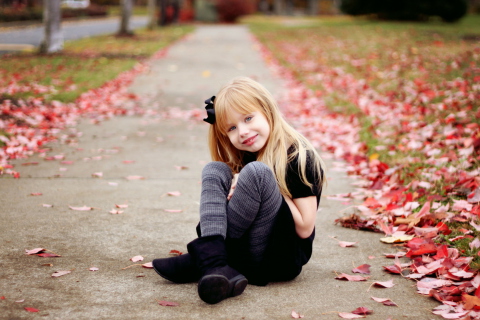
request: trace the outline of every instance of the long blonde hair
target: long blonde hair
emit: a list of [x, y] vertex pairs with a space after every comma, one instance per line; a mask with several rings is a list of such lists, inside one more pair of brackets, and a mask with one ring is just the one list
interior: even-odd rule
[[[243, 114], [260, 111], [266, 118], [270, 126], [270, 134], [267, 142], [257, 155], [257, 161], [261, 161], [270, 167], [274, 174], [282, 194], [291, 197], [286, 181], [286, 174], [287, 164], [298, 155], [298, 162], [300, 175], [303, 182], [311, 188], [312, 184], [307, 180], [305, 171], [307, 158], [307, 150], [313, 153], [312, 161], [319, 181], [318, 187], [321, 188], [323, 181], [321, 171], [324, 165], [316, 150], [306, 138], [290, 126], [283, 118], [275, 100], [269, 91], [257, 82], [247, 77], [236, 77], [219, 90], [214, 102], [214, 107], [216, 120], [214, 124], [210, 126], [209, 135], [209, 145], [212, 161], [220, 161], [229, 165], [233, 173], [238, 173], [244, 165], [243, 160], [245, 152], [234, 147], [227, 136], [228, 114], [231, 109]], [[290, 154], [286, 154], [290, 146], [295, 150]]]

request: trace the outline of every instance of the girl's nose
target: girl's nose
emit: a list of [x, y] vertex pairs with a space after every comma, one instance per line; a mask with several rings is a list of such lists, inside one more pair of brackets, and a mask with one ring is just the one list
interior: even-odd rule
[[244, 136], [248, 135], [248, 131], [249, 132], [247, 127], [245, 126], [240, 126], [239, 129], [240, 136]]

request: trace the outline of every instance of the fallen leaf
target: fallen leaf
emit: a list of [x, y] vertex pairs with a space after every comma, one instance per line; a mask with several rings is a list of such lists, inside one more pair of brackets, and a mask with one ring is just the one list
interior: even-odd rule
[[300, 314], [293, 310], [292, 311], [291, 316], [292, 318], [297, 319], [304, 318], [304, 315]]
[[129, 176], [127, 176], [126, 179], [129, 180], [141, 180], [146, 179], [143, 176], [133, 175]]
[[133, 262], [143, 261], [145, 259], [141, 256], [135, 256], [129, 259]]
[[159, 300], [161, 301], [158, 301], [159, 304], [163, 306], [179, 306], [179, 303], [167, 301]]
[[179, 213], [183, 211], [182, 209], [164, 209], [165, 212], [174, 213]]
[[128, 204], [115, 204], [116, 208], [128, 208]]
[[372, 296], [371, 298], [376, 301], [381, 303], [387, 306], [398, 306], [398, 305], [389, 299], [387, 298], [382, 298], [374, 297]]
[[15, 301], [15, 303], [22, 303], [26, 300], [25, 299], [22, 299]]
[[53, 205], [49, 204], [42, 204], [43, 207], [53, 207]]
[[103, 177], [103, 173], [101, 172], [95, 172], [97, 173], [92, 173], [92, 174], [91, 176], [95, 178], [99, 178]]
[[343, 241], [339, 241], [339, 245], [342, 247], [351, 247], [355, 246], [358, 242], [351, 242]]
[[109, 211], [109, 213], [114, 214], [121, 214], [125, 211], [113, 209]]
[[172, 196], [179, 196], [182, 194], [178, 191], [170, 191], [172, 192], [168, 192], [167, 195]]
[[62, 271], [57, 271], [50, 276], [54, 277], [58, 277], [71, 273], [71, 271], [69, 270], [66, 270]]
[[365, 281], [370, 277], [365, 277], [357, 275], [350, 275], [343, 273], [341, 273], [334, 278], [339, 280], [356, 281]]
[[88, 271], [97, 271], [100, 269], [96, 267], [92, 267], [88, 269], [90, 270]]
[[72, 210], [81, 211], [89, 211], [94, 209], [93, 207], [89, 207], [84, 205], [85, 206], [80, 207], [76, 207], [70, 206], [68, 207]]
[[378, 281], [373, 283], [374, 286], [386, 288], [390, 288], [396, 285], [393, 283], [393, 279], [387, 281], [381, 282]]
[[367, 264], [363, 264], [353, 269], [352, 270], [353, 273], [359, 273], [366, 274], [370, 274], [370, 269], [369, 269], [371, 266]]
[[381, 242], [393, 244], [391, 243], [400, 243], [412, 240], [414, 237], [414, 235], [404, 235], [400, 236], [393, 236], [381, 238], [380, 239]]
[[29, 307], [25, 307], [24, 309], [29, 312], [39, 312], [39, 309]]
[[38, 253], [37, 256], [42, 257], [61, 257], [61, 256], [54, 253], [46, 252], [41, 252], [43, 253]]
[[372, 314], [373, 312], [373, 310], [369, 310], [368, 308], [364, 307], [360, 307], [351, 312], [354, 314], [365, 315]]
[[38, 192], [36, 193], [32, 193], [29, 195], [34, 196], [40, 196], [44, 194], [39, 192]]
[[152, 267], [153, 269], [153, 265], [152, 262], [147, 262], [149, 263], [142, 264], [142, 267], [151, 269]]
[[180, 252], [182, 251], [171, 249], [173, 250], [170, 250], [169, 254], [174, 256], [178, 256], [183, 254], [183, 252]]
[[41, 248], [36, 248], [34, 249], [30, 249], [32, 250], [25, 249], [27, 255], [33, 255], [46, 250], [47, 249]]
[[339, 317], [346, 319], [354, 319], [365, 318], [365, 316], [352, 313], [342, 312], [340, 312], [338, 313]]

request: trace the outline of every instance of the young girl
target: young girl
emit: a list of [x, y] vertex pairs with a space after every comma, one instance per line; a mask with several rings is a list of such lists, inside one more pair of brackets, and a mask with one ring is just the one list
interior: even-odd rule
[[312, 244], [315, 234], [315, 221], [323, 184], [323, 164], [319, 156], [308, 140], [292, 128], [283, 118], [271, 94], [261, 85], [250, 78], [240, 77], [234, 79], [220, 90], [217, 96], [206, 101], [207, 117], [205, 121], [211, 124], [209, 135], [209, 146], [213, 162], [206, 165], [202, 173], [202, 187], [200, 205], [200, 222], [197, 228], [198, 238], [187, 245], [188, 253], [175, 257], [153, 260], [153, 266], [157, 273], [164, 278], [177, 283], [198, 282], [198, 294], [203, 301], [213, 304], [242, 293], [248, 283], [262, 285], [275, 281], [288, 281], [300, 274], [303, 265], [307, 263], [312, 253]]

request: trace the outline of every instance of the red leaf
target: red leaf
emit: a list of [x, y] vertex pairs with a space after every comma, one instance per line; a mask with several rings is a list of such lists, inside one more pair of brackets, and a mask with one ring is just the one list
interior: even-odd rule
[[351, 242], [343, 241], [339, 241], [339, 245], [342, 247], [352, 247], [359, 242]]
[[36, 248], [34, 249], [30, 249], [32, 250], [25, 249], [27, 255], [33, 255], [39, 253], [43, 251], [45, 251], [45, 249], [43, 248]]
[[346, 319], [354, 319], [365, 318], [365, 316], [352, 313], [343, 312], [339, 312], [338, 315], [340, 317]]
[[392, 265], [390, 266], [383, 266], [384, 269], [389, 272], [395, 274], [401, 274], [402, 271], [400, 267], [396, 265]]
[[178, 256], [183, 254], [184, 253], [178, 250], [173, 249], [171, 250], [170, 250], [169, 254], [174, 256]]
[[136, 262], [144, 260], [145, 259], [141, 256], [135, 256], [129, 259], [133, 262]]
[[373, 310], [369, 310], [368, 308], [364, 307], [360, 307], [351, 312], [354, 314], [365, 315], [372, 314], [373, 312]]
[[24, 309], [29, 312], [39, 312], [39, 310], [35, 308], [27, 307], [24, 308]]
[[300, 314], [293, 310], [292, 311], [291, 316], [292, 318], [297, 319], [304, 318], [304, 315]]
[[372, 296], [371, 298], [376, 301], [381, 303], [387, 306], [397, 306], [397, 304], [390, 300], [391, 299], [385, 298], [380, 298], [374, 297]]
[[349, 275], [344, 273], [340, 273], [342, 274], [336, 275], [338, 276], [334, 278], [340, 280], [355, 281], [365, 281], [370, 277], [366, 277], [355, 275]]
[[37, 256], [42, 257], [60, 257], [62, 256], [52, 253], [45, 252], [37, 254]]
[[393, 279], [390, 280], [382, 282], [374, 282], [374, 285], [378, 287], [389, 288], [393, 287], [394, 286], [396, 285], [393, 283]]
[[158, 301], [159, 304], [163, 306], [179, 306], [179, 303], [167, 301], [160, 300], [162, 301]]
[[353, 273], [359, 273], [366, 274], [370, 274], [370, 269], [369, 269], [371, 266], [367, 264], [363, 264], [353, 269], [352, 270]]

